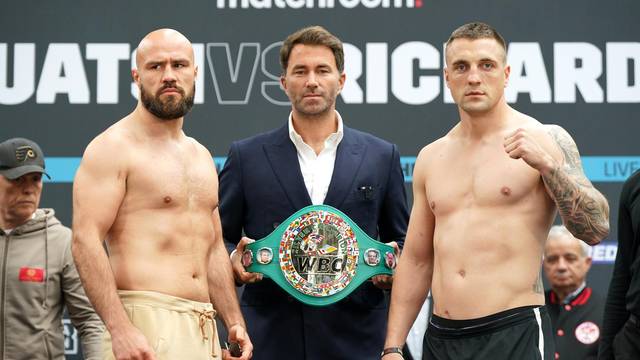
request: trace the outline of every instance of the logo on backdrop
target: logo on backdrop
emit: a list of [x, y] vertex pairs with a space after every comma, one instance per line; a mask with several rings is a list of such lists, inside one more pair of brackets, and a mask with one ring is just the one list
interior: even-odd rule
[[371, 9], [376, 8], [420, 8], [423, 4], [422, 0], [216, 0], [216, 8], [221, 9], [311, 9], [315, 8], [324, 9], [342, 8], [346, 9], [359, 8], [367, 8]]
[[[124, 96], [137, 97], [138, 87], [131, 82], [130, 69], [135, 61], [135, 52], [128, 43], [54, 43], [46, 44], [24, 43], [0, 43], [0, 105], [18, 105], [31, 100], [38, 104], [68, 103], [73, 104], [118, 104]], [[640, 42], [610, 42], [603, 46], [582, 42], [555, 42], [552, 53], [543, 53], [539, 42], [511, 42], [508, 48], [508, 61], [511, 66], [510, 82], [505, 94], [507, 101], [512, 103], [523, 97], [533, 103], [640, 103]], [[444, 45], [417, 41], [403, 43], [369, 42], [358, 45], [344, 43], [346, 80], [340, 95], [345, 104], [384, 104], [396, 102], [417, 106], [437, 101], [453, 103], [442, 74]], [[281, 42], [266, 44], [254, 42], [193, 43], [197, 66], [201, 69], [197, 76], [195, 103], [215, 102], [220, 105], [248, 105], [260, 97], [271, 104], [289, 106], [288, 99], [280, 87], [279, 79], [281, 72], [278, 55]], [[36, 59], [36, 53], [44, 55], [44, 60]], [[129, 86], [120, 87], [120, 81], [127, 82]], [[85, 68], [95, 69], [95, 73], [88, 73]], [[128, 94], [120, 93], [128, 88]]]
[[604, 241], [597, 245], [590, 247], [589, 255], [590, 255], [594, 264], [611, 264], [615, 263], [616, 254], [618, 249], [617, 242], [611, 241]]
[[70, 321], [70, 319], [63, 319], [63, 325], [64, 343], [65, 355], [73, 355], [78, 354], [78, 337], [77, 330], [73, 326]]

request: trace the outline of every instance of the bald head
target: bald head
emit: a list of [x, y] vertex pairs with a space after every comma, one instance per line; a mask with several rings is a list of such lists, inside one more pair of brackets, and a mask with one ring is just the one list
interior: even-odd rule
[[132, 77], [140, 89], [139, 108], [145, 109], [159, 119], [166, 120], [181, 119], [193, 106], [195, 91], [195, 82], [198, 70], [194, 60], [194, 53], [192, 45], [188, 39], [178, 31], [170, 29], [158, 29], [145, 36], [138, 46], [136, 54], [136, 68], [132, 70]]
[[136, 55], [136, 67], [139, 68], [152, 56], [159, 52], [166, 52], [168, 51], [180, 54], [187, 57], [193, 64], [194, 54], [192, 44], [182, 33], [172, 29], [159, 29], [151, 32], [142, 39], [137, 48]]

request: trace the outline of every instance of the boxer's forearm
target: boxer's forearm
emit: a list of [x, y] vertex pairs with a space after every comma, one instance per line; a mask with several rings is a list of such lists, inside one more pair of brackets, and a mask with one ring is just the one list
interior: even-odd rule
[[209, 262], [208, 279], [210, 298], [219, 316], [227, 329], [234, 325], [238, 324], [245, 328], [245, 323], [240, 310], [230, 262], [228, 255], [224, 246], [220, 242], [212, 252]]
[[115, 280], [106, 254], [99, 241], [95, 241], [98, 245], [96, 246], [83, 240], [78, 232], [75, 232], [72, 247], [72, 251], [77, 270], [80, 276], [86, 294], [97, 313], [103, 321], [110, 332], [116, 332], [122, 327], [130, 324], [129, 320], [118, 296]]
[[548, 175], [543, 177], [546, 185], [552, 195], [564, 224], [569, 231], [576, 237], [586, 242], [591, 245], [595, 245], [608, 235], [609, 231], [609, 208], [606, 199], [595, 188], [581, 185], [574, 179], [566, 171], [561, 168], [557, 168], [550, 171]]
[[553, 165], [541, 171], [542, 177], [547, 188], [557, 207], [564, 224], [573, 235], [591, 245], [595, 245], [609, 234], [609, 208], [606, 198], [598, 191], [584, 175], [577, 147], [569, 135], [562, 128], [555, 126], [550, 128], [549, 133], [563, 152], [564, 160], [563, 166]]
[[[390, 347], [401, 347], [406, 341], [407, 335], [427, 296], [431, 283], [433, 267], [426, 264], [417, 264], [409, 259], [406, 252], [398, 265], [393, 284], [385, 344], [385, 348]], [[422, 279], [416, 283], [415, 279]]]

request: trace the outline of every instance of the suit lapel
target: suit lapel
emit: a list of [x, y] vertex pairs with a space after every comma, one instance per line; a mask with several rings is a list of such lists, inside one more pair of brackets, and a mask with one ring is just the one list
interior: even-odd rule
[[274, 138], [274, 142], [264, 145], [264, 150], [275, 175], [282, 187], [288, 199], [296, 210], [300, 209], [311, 204], [311, 200], [307, 191], [300, 168], [296, 148], [289, 138], [288, 133], [288, 126], [286, 125], [277, 131]]
[[344, 136], [338, 147], [331, 181], [324, 204], [333, 206], [339, 209], [350, 192], [354, 191], [354, 181], [364, 158], [364, 154], [366, 151], [366, 145], [358, 140], [352, 130], [345, 126], [344, 129]]

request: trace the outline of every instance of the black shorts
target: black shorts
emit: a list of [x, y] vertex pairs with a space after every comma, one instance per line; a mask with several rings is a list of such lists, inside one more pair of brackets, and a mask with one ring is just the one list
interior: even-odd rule
[[554, 344], [551, 321], [544, 306], [527, 306], [508, 310], [481, 318], [466, 320], [450, 320], [433, 315], [429, 323], [424, 342], [424, 352], [423, 359], [436, 360], [463, 360], [467, 359], [514, 360], [553, 360], [555, 356]]

